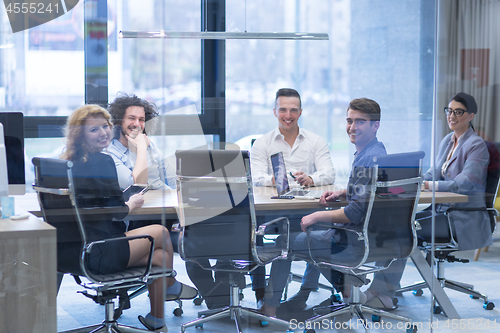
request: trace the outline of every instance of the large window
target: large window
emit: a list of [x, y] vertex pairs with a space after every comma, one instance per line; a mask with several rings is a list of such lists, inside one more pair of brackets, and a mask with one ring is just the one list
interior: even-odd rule
[[[249, 3], [238, 1], [227, 1], [227, 31], [233, 31], [328, 32], [330, 41], [291, 41], [259, 40], [227, 41], [226, 77], [227, 133], [228, 141], [237, 141], [248, 136], [252, 138], [274, 129], [278, 125], [273, 113], [275, 93], [280, 88], [286, 87], [295, 88], [301, 94], [303, 111], [300, 126], [314, 131], [327, 140], [341, 181], [345, 182], [350, 169], [353, 150], [345, 132], [345, 119], [347, 106], [351, 99], [362, 97], [374, 99], [382, 106], [382, 120], [379, 136], [391, 153], [421, 149], [424, 145], [420, 130], [423, 125], [419, 120], [422, 114], [428, 115], [432, 113], [432, 109], [423, 110], [423, 106], [432, 106], [432, 93], [422, 96], [418, 93], [422, 89], [432, 90], [422, 84], [432, 84], [433, 66], [422, 66], [422, 43], [427, 39], [432, 39], [434, 31], [430, 29], [422, 29], [422, 17], [434, 15], [434, 5], [423, 6], [420, 1], [389, 1], [373, 6], [367, 5], [365, 1], [297, 1], [253, 1]], [[427, 82], [421, 78], [430, 78]]]
[[[109, 101], [113, 100], [119, 91], [134, 93], [157, 104], [165, 114], [198, 114], [200, 110], [201, 88], [201, 45], [199, 40], [159, 39], [119, 39], [117, 52], [109, 52], [110, 68], [109, 72], [110, 82], [117, 82], [109, 87]], [[134, 31], [200, 31], [201, 9], [200, 2], [196, 0], [184, 1], [143, 1], [123, 0], [121, 4], [121, 18], [118, 22], [118, 30]], [[117, 63], [112, 62], [116, 57]]]

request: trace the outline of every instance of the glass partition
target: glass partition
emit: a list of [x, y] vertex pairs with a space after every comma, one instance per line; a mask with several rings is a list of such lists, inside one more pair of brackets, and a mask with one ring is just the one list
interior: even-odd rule
[[[163, 156], [173, 179], [180, 173], [176, 150], [223, 148], [249, 151], [249, 166], [253, 181], [247, 205], [256, 225], [284, 215], [290, 221], [290, 253], [301, 252], [294, 241], [301, 238], [303, 217], [318, 212], [332, 214], [322, 220], [353, 227], [351, 202], [362, 201], [356, 240], [351, 243], [337, 233], [327, 241], [362, 244], [361, 248], [402, 240], [404, 232], [391, 233], [378, 220], [377, 232], [363, 228], [367, 211], [381, 203], [376, 200], [395, 200], [403, 197], [410, 208], [406, 184], [383, 184], [394, 171], [372, 175], [376, 161], [360, 162], [363, 152], [362, 140], [374, 134], [388, 155], [424, 151], [421, 167], [425, 181], [417, 200], [414, 253], [405, 260], [372, 262], [368, 283], [359, 286], [369, 305], [410, 319], [420, 332], [463, 331], [497, 332], [494, 282], [498, 269], [498, 233], [493, 232], [497, 220], [485, 208], [494, 208], [500, 164], [496, 73], [496, 60], [499, 0], [278, 0], [274, 1], [204, 0], [144, 0], [84, 0], [55, 20], [12, 34], [7, 11], [0, 13], [0, 111], [22, 111], [26, 119], [25, 146], [27, 196], [35, 197], [31, 185], [34, 179], [32, 157], [60, 157], [67, 143], [62, 129], [69, 114], [89, 101], [86, 74], [92, 59], [85, 47], [85, 15], [92, 16], [95, 5], [107, 7], [107, 63], [100, 73], [108, 103], [127, 93], [156, 104], [158, 117], [144, 126], [151, 142]], [[293, 261], [291, 280], [280, 299], [287, 302], [279, 307], [276, 316], [290, 322], [290, 330], [347, 331], [343, 323], [351, 321], [356, 332], [364, 331], [362, 322], [340, 317], [309, 326], [307, 319], [331, 310], [314, 308], [346, 301], [364, 302], [364, 296], [349, 298], [350, 289], [333, 291], [329, 279], [319, 273], [305, 263], [316, 258], [296, 256], [301, 260]], [[184, 301], [182, 317], [174, 318], [169, 312], [176, 306], [166, 302], [165, 319], [171, 331], [198, 317], [198, 311], [229, 304], [229, 277], [211, 280], [222, 285], [223, 296], [215, 300], [205, 288], [213, 272], [185, 264], [177, 253], [173, 262], [181, 281], [197, 287], [205, 300]], [[329, 40], [314, 41], [263, 39], [224, 40], [119, 38], [119, 30], [133, 31], [328, 32]], [[171, 226], [183, 218], [176, 208], [179, 189], [174, 179], [170, 187], [148, 193], [145, 207], [155, 213], [136, 214], [141, 225], [154, 221], [168, 227], [176, 241], [179, 235]], [[260, 308], [270, 297], [262, 292], [273, 278], [270, 265], [242, 278], [240, 296], [243, 307]], [[58, 331], [77, 328], [80, 314], [76, 308], [92, 307], [91, 300], [72, 295], [58, 300]], [[274, 183], [274, 168], [269, 157], [282, 150], [288, 185], [311, 191], [304, 198], [282, 199]], [[373, 317], [366, 313], [366, 324], [374, 332], [404, 331], [396, 318], [379, 314]], [[150, 303], [144, 295], [132, 300], [132, 308], [118, 322], [140, 327], [137, 317]], [[349, 109], [350, 102], [363, 97], [380, 105], [380, 119], [363, 109]], [[275, 97], [280, 88], [292, 88], [301, 96], [298, 110], [287, 110], [283, 101], [296, 95]], [[325, 208], [318, 198], [326, 189], [347, 194]], [[218, 321], [204, 325], [211, 332], [235, 329], [232, 321]], [[250, 319], [242, 324], [243, 330], [273, 332], [277, 327], [259, 327]], [[357, 180], [378, 181], [378, 185], [355, 187]], [[0, 261], [0, 281], [6, 281], [6, 266]], [[388, 214], [402, 208], [393, 203], [385, 205]], [[245, 232], [255, 247], [261, 246], [252, 232]], [[101, 308], [88, 323], [102, 322]], [[305, 130], [291, 140], [284, 134]], [[356, 192], [361, 189], [378, 196], [372, 198]], [[279, 236], [262, 241], [268, 246]], [[0, 305], [6, 299], [0, 286]], [[359, 167], [370, 172], [359, 176]], [[490, 246], [489, 252], [475, 250]], [[356, 249], [344, 253], [359, 255]], [[399, 221], [391, 216], [391, 226]], [[341, 251], [327, 255], [343, 256]], [[423, 279], [424, 285], [411, 285]], [[456, 142], [452, 132], [460, 135]], [[385, 215], [379, 211], [371, 216]]]

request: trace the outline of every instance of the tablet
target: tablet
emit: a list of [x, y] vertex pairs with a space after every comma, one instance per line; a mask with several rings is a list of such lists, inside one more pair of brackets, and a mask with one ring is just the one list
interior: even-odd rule
[[135, 194], [140, 193], [144, 194], [145, 193], [151, 188], [151, 184], [132, 184], [123, 191], [123, 196], [125, 201], [128, 201], [131, 196]]

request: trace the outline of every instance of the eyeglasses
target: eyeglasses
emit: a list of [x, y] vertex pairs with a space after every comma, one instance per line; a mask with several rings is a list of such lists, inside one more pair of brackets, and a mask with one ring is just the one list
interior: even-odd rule
[[458, 108], [454, 110], [448, 107], [446, 107], [445, 106], [444, 111], [447, 116], [451, 116], [453, 113], [456, 117], [460, 117], [468, 110], [465, 110]]

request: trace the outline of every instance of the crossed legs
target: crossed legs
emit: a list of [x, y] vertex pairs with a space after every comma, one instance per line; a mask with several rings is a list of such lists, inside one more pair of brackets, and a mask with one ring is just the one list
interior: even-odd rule
[[[128, 236], [133, 236], [147, 234], [153, 237], [155, 241], [154, 250], [152, 260], [152, 265], [156, 266], [160, 266], [172, 269], [173, 265], [173, 251], [172, 244], [168, 230], [163, 226], [155, 224], [131, 230], [125, 233]], [[151, 313], [155, 318], [164, 319], [164, 300], [166, 293], [166, 289], [175, 283], [175, 278], [156, 279], [148, 285]], [[130, 251], [130, 255], [128, 267], [137, 266], [142, 266], [147, 265], [150, 248], [150, 242], [146, 239], [137, 239], [129, 241]]]

